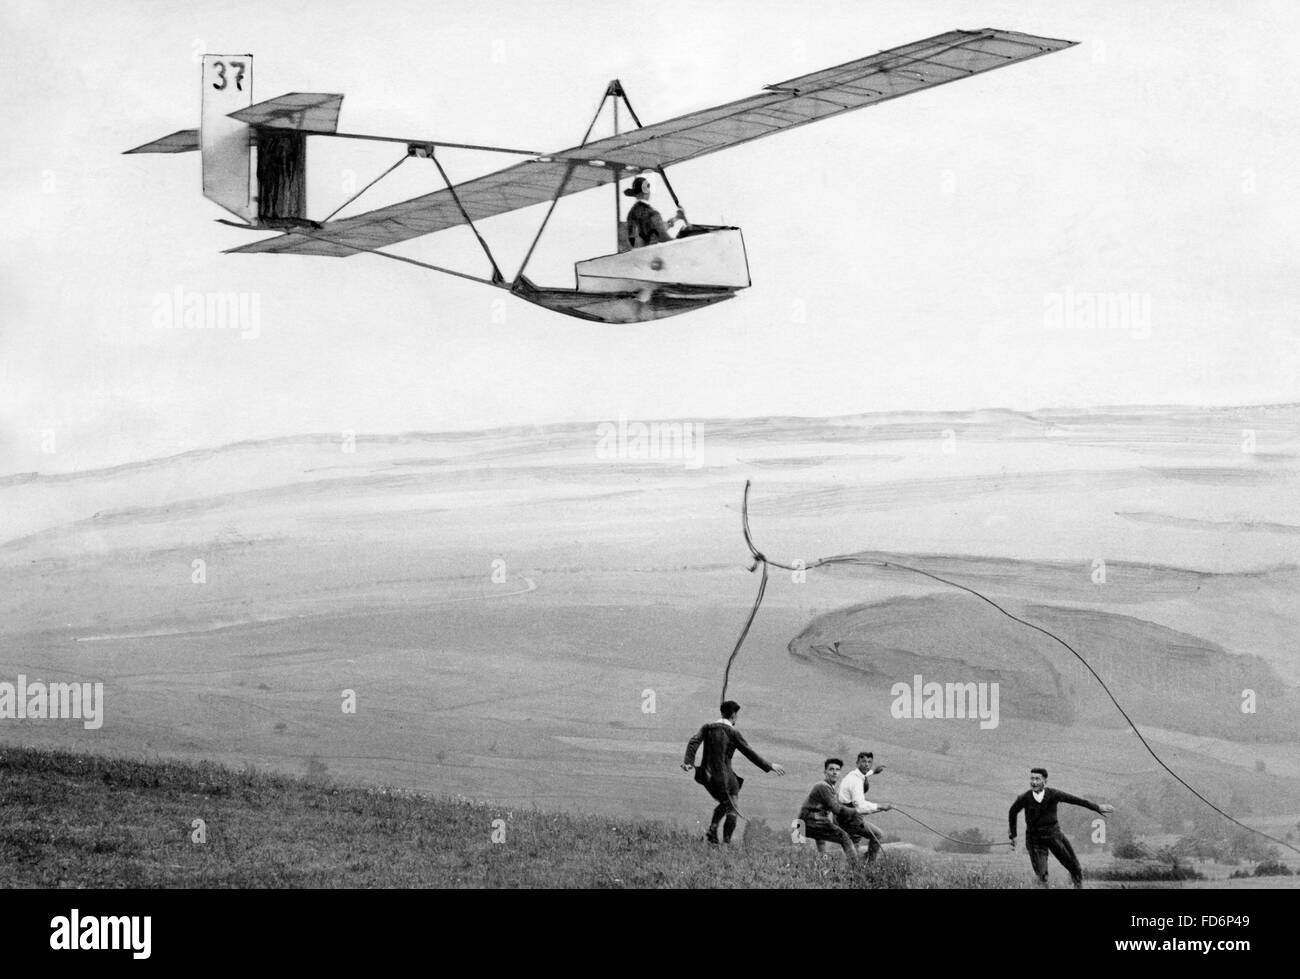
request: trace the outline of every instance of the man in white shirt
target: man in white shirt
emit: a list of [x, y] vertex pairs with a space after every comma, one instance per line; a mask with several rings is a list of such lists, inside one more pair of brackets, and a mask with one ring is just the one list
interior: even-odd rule
[[879, 855], [881, 830], [864, 819], [865, 814], [887, 811], [893, 807], [888, 803], [873, 804], [864, 797], [869, 789], [869, 776], [883, 772], [885, 766], [874, 766], [874, 754], [868, 750], [857, 755], [857, 767], [842, 779], [837, 790], [838, 801], [851, 809], [838, 818], [844, 829], [856, 840], [866, 839], [868, 848], [868, 860], [874, 860]]

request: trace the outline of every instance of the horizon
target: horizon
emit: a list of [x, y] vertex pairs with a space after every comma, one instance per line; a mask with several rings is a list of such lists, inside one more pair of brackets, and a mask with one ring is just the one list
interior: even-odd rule
[[[894, 411], [1044, 410], [1089, 405], [1294, 403], [1300, 396], [1294, 265], [1300, 232], [1283, 218], [1300, 202], [1300, 77], [1274, 70], [1300, 25], [1300, 8], [1263, 3], [1167, 13], [1164, 8], [990, 0], [976, 19], [956, 0], [902, 9], [878, 2], [820, 4], [816, 17], [781, 4], [660, 5], [661, 16], [630, 34], [604, 4], [580, 0], [560, 10], [521, 3], [486, 9], [395, 0], [392, 30], [340, 1], [317, 6], [326, 29], [305, 30], [294, 10], [268, 9], [250, 19], [239, 6], [164, 7], [138, 0], [108, 7], [69, 3], [76, 17], [51, 17], [42, 4], [9, 4], [0, 16], [0, 61], [17, 81], [0, 100], [0, 124], [23, 136], [0, 163], [0, 182], [13, 206], [1, 250], [5, 315], [0, 335], [0, 471], [79, 470], [305, 431], [469, 431], [604, 418], [823, 417]], [[754, 284], [733, 301], [647, 326], [614, 327], [568, 319], [478, 285], [362, 255], [342, 260], [220, 253], [253, 240], [201, 194], [196, 156], [123, 156], [124, 151], [198, 121], [197, 53], [252, 51], [258, 100], [289, 91], [343, 92], [341, 130], [555, 150], [577, 140], [610, 78], [618, 78], [647, 124], [751, 95], [768, 84], [967, 25], [973, 20], [1079, 45], [671, 167], [670, 179], [693, 222], [741, 225]], [[611, 251], [614, 220], [607, 187], [561, 200], [529, 270], [538, 283], [572, 283], [574, 261]], [[393, 146], [311, 137], [308, 214], [322, 217], [392, 163]], [[244, 298], [248, 330], [164, 328], [188, 295]], [[392, 251], [475, 274], [486, 264], [470, 231], [460, 227]], [[543, 217], [543, 206], [482, 221], [482, 234], [511, 273]], [[433, 190], [437, 174], [412, 161], [339, 216]], [[444, 166], [458, 182], [501, 166], [498, 155], [448, 149]], [[102, 38], [147, 35], [152, 42], [123, 61]], [[608, 106], [592, 135], [609, 132]]]
[[1187, 404], [1118, 404], [1081, 407], [1067, 406], [1047, 406], [1026, 410], [997, 406], [974, 408], [881, 410], [822, 415], [780, 414], [692, 417], [635, 418], [624, 415], [613, 418], [584, 418], [500, 425], [483, 427], [330, 432], [322, 431], [304, 431], [200, 445], [160, 455], [127, 458], [83, 468], [0, 471], [0, 481], [23, 476], [64, 476], [91, 475], [246, 446], [263, 446], [301, 441], [336, 442], [345, 437], [355, 440], [394, 440], [407, 437], [452, 436], [468, 437], [502, 435], [524, 430], [544, 433], [571, 431], [583, 426], [596, 426], [623, 421], [648, 425], [693, 425], [698, 427], [714, 422], [728, 423], [791, 420], [807, 422], [828, 422], [875, 417], [976, 415], [999, 413], [1027, 418], [1055, 414], [1079, 416], [1136, 411], [1162, 412], [1177, 411], [1222, 412], [1300, 408], [1300, 402], [1275, 402], [1271, 403], [1209, 405]]
[[[0, 246], [0, 765], [20, 806], [0, 832], [0, 875], [16, 886], [173, 887], [453, 886], [1023, 888], [1034, 886], [1300, 887], [1300, 277], [1300, 73], [1289, 71], [1300, 3], [1254, 0], [1241, 7], [1071, 0], [965, 0], [688, 3], [383, 0], [383, 4], [256, 5], [246, 0], [12, 0], [0, 7], [0, 125], [13, 135], [0, 163], [6, 218]], [[865, 792], [812, 818], [808, 781], [866, 746], [879, 763]], [[1036, 764], [1083, 807], [1025, 812], [1023, 848], [1008, 808]], [[639, 172], [662, 218], [686, 221], [687, 241], [646, 244], [625, 189]], [[700, 728], [734, 697], [752, 750], [714, 738], [696, 761]]]

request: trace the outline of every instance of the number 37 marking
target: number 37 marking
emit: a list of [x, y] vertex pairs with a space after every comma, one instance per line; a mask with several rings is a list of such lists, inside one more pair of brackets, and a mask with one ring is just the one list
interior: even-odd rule
[[[213, 64], [218, 76], [218, 81], [213, 82], [213, 89], [224, 90], [228, 83], [226, 62], [218, 61]], [[234, 82], [237, 90], [242, 91], [242, 84], [246, 63], [242, 61], [232, 61], [228, 64], [234, 71]]]

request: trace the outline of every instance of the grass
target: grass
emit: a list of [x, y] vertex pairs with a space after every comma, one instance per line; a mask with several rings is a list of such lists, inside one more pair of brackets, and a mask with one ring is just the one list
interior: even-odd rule
[[1255, 877], [1292, 876], [1293, 872], [1288, 866], [1275, 859], [1269, 859], [1260, 862], [1253, 870], [1243, 869], [1236, 870], [1230, 875], [1230, 879], [1237, 879]]
[[1173, 865], [1166, 863], [1145, 863], [1133, 866], [1116, 865], [1098, 870], [1085, 872], [1085, 879], [1128, 882], [1153, 881], [1176, 881], [1204, 879], [1204, 875], [1194, 868], [1184, 864]]
[[[839, 852], [819, 858], [810, 846], [795, 847], [774, 833], [733, 847], [715, 847], [667, 824], [495, 807], [462, 799], [441, 799], [409, 792], [336, 785], [319, 776], [302, 779], [229, 769], [214, 764], [132, 760], [30, 748], [0, 750], [0, 887], [271, 887], [525, 887], [990, 888], [1026, 886], [1024, 877], [942, 858], [891, 852], [874, 865], [847, 866]], [[200, 819], [207, 841], [194, 841]]]

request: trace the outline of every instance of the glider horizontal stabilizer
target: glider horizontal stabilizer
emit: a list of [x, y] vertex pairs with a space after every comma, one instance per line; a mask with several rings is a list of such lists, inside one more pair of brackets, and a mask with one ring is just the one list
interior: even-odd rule
[[169, 135], [126, 151], [124, 155], [130, 154], [151, 153], [169, 154], [196, 151], [200, 148], [199, 130], [180, 130]]
[[258, 128], [295, 130], [315, 134], [331, 134], [336, 132], [343, 95], [324, 93], [289, 93], [273, 99], [258, 103], [228, 114], [232, 118]]

